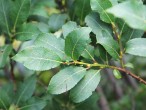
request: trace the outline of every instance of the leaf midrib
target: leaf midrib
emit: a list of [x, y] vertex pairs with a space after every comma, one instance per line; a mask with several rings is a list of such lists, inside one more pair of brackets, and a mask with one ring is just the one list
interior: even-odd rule
[[[92, 82], [92, 79], [99, 73], [99, 69], [98, 71], [94, 73], [94, 74], [88, 81], [87, 83], [86, 81], [86, 83], [77, 94], [79, 95], [83, 90], [90, 82], [91, 80]], [[77, 96], [76, 95], [76, 97], [77, 97]]]
[[6, 14], [4, 9], [5, 9], [3, 4], [3, 0], [1, 2], [3, 10], [4, 18], [6, 25], [6, 26], [8, 33], [10, 33], [9, 30], [8, 22], [7, 19]]
[[21, 4], [18, 12], [16, 18], [14, 25], [13, 29], [14, 28], [15, 30], [18, 20], [18, 18], [20, 14], [20, 12], [26, 0], [23, 0], [22, 4]]
[[86, 70], [84, 67], [83, 69], [75, 72], [64, 80], [64, 81], [52, 89], [56, 88], [55, 89], [59, 87], [65, 82], [72, 77], [78, 73], [82, 72], [82, 71]]

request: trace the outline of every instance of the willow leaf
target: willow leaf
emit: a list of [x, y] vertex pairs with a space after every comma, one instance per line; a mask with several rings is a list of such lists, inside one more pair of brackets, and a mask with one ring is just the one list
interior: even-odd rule
[[89, 70], [85, 76], [79, 83], [79, 84], [74, 87], [71, 91], [70, 96], [73, 101], [78, 103], [83, 101], [88, 98], [88, 97], [92, 95], [92, 93], [96, 88], [100, 81], [100, 70], [96, 71], [98, 70]]
[[76, 29], [75, 30], [68, 34], [65, 40], [65, 53], [72, 58], [72, 59], [77, 60], [84, 50], [89, 42], [90, 39], [89, 34], [91, 32], [91, 28], [87, 27], [84, 27]]
[[135, 29], [137, 29], [146, 30], [146, 13], [145, 15], [146, 6], [136, 0], [132, 0], [130, 1], [126, 1], [117, 5], [116, 5], [113, 7], [107, 10], [107, 12], [112, 14], [116, 17], [124, 19], [125, 22], [131, 27]]
[[39, 71], [48, 70], [52, 68], [54, 68], [60, 65], [61, 62], [62, 64], [61, 59], [55, 52], [50, 50], [43, 47], [30, 47], [28, 48], [27, 48], [21, 51], [13, 57], [13, 59], [21, 63], [26, 67], [31, 70], [35, 70]]
[[82, 67], [78, 67], [70, 66], [72, 67], [68, 67], [62, 70], [54, 76], [53, 77], [51, 80], [49, 85], [48, 88], [49, 93], [56, 94], [60, 94], [65, 92], [71, 89], [82, 79], [86, 72], [86, 69]]

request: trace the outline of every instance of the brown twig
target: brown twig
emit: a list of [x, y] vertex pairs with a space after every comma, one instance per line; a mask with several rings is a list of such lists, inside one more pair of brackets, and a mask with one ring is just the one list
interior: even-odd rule
[[96, 63], [92, 64], [82, 62], [76, 61], [72, 62], [64, 62], [63, 64], [69, 65], [73, 64], [77, 65], [75, 64], [84, 65], [88, 67], [88, 69], [92, 67], [99, 67], [103, 69], [106, 68], [116, 69], [127, 74], [128, 75], [129, 75], [134, 78], [138, 80], [140, 82], [146, 85], [146, 81], [133, 73], [131, 71], [127, 70], [124, 68], [113, 66], [101, 64]]
[[14, 64], [11, 58], [10, 60], [10, 77], [13, 82], [14, 83], [15, 83], [15, 79], [14, 70]]
[[138, 80], [140, 82], [146, 85], [146, 81], [140, 77], [136, 75], [130, 71], [123, 68], [118, 67], [110, 66], [110, 68], [116, 69], [125, 73], [128, 75], [129, 75], [134, 78]]

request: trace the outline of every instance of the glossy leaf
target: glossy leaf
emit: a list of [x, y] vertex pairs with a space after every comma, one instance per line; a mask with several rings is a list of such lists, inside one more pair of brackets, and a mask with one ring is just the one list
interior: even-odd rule
[[133, 39], [127, 42], [126, 45], [126, 53], [127, 53], [138, 56], [146, 57], [146, 39], [144, 38], [137, 38]]
[[91, 9], [94, 11], [98, 12], [100, 15], [101, 20], [107, 23], [115, 22], [113, 21], [115, 20], [114, 16], [106, 12], [106, 9], [110, 8], [111, 6], [112, 8], [112, 3], [108, 0], [91, 0], [90, 5], [91, 3]]
[[63, 60], [69, 59], [66, 55], [64, 51], [65, 43], [64, 39], [58, 38], [54, 35], [52, 34], [40, 34], [36, 40], [35, 40], [34, 44], [37, 46], [45, 47], [46, 48], [53, 51], [57, 54], [58, 54], [59, 57]]
[[16, 104], [18, 105], [20, 102], [24, 102], [28, 100], [30, 97], [31, 99], [31, 97], [33, 94], [36, 86], [36, 82], [37, 80], [35, 75], [32, 76], [28, 78], [20, 85], [19, 86], [19, 87], [16, 93], [16, 97], [15, 97], [17, 100]]
[[13, 4], [14, 5], [12, 9], [12, 11], [10, 15], [12, 18], [13, 19], [11, 19], [13, 23], [13, 27], [15, 28], [25, 21], [26, 21], [29, 15], [30, 8], [31, 4], [31, 0], [15, 0]]
[[74, 60], [77, 60], [82, 53], [86, 47], [89, 41], [89, 33], [91, 32], [91, 28], [85, 27], [81, 27], [83, 28], [79, 28], [75, 30], [68, 34], [68, 35], [65, 40], [65, 53], [69, 56]]
[[74, 87], [84, 76], [86, 72], [86, 69], [82, 67], [78, 67], [70, 66], [72, 67], [68, 67], [62, 70], [54, 76], [53, 77], [50, 82], [48, 88], [49, 93], [54, 94], [60, 94], [66, 92]]
[[96, 71], [98, 70], [89, 70], [86, 74], [84, 78], [80, 81], [78, 85], [77, 85], [71, 90], [70, 95], [71, 99], [75, 102], [78, 103], [83, 101], [92, 95], [92, 92], [96, 89], [98, 84], [99, 84], [101, 76], [100, 78], [100, 70]]
[[72, 21], [67, 22], [66, 24], [64, 24], [62, 28], [64, 37], [65, 39], [67, 35], [71, 32], [77, 28], [77, 23]]
[[55, 52], [54, 52], [50, 50], [43, 47], [31, 47], [27, 48], [21, 51], [13, 57], [14, 60], [19, 62], [23, 64], [26, 67], [31, 70], [35, 70], [39, 71], [48, 70], [52, 68], [54, 68], [60, 65], [61, 62], [62, 64], [61, 59]]
[[68, 16], [65, 14], [54, 14], [50, 16], [48, 24], [49, 24], [49, 27], [52, 32], [54, 32], [60, 29], [61, 29], [61, 28], [65, 22]]
[[96, 42], [102, 45], [105, 49], [114, 59], [118, 59], [119, 57], [118, 51], [119, 49], [119, 45], [118, 44], [114, 39], [110, 38], [104, 38], [100, 39]]
[[118, 79], [121, 79], [122, 78], [121, 74], [118, 70], [114, 69], [113, 72], [114, 76]]
[[144, 14], [146, 9], [146, 6], [145, 6], [140, 2], [136, 0], [131, 0], [133, 1], [126, 1], [115, 6], [107, 10], [107, 12], [112, 14], [116, 17], [124, 19], [125, 22], [131, 27], [135, 29], [137, 29], [146, 30], [146, 14]]
[[10, 45], [6, 45], [2, 47], [0, 47], [0, 68], [3, 68], [6, 64], [6, 62], [12, 50], [12, 46]]
[[17, 40], [24, 41], [34, 39], [41, 33], [37, 26], [39, 25], [32, 23], [26, 23], [28, 24], [23, 24], [22, 26], [18, 28], [17, 33], [15, 35]]

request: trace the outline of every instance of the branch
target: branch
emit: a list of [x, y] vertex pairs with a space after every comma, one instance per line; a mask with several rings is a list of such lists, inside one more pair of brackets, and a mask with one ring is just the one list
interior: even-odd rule
[[73, 61], [75, 62], [65, 62], [62, 64], [70, 65], [74, 65], [78, 64], [79, 65], [83, 65], [87, 67], [87, 69], [91, 68], [92, 67], [98, 67], [102, 69], [107, 68], [115, 69], [123, 72], [127, 74], [128, 75], [129, 75], [134, 78], [138, 80], [140, 82], [146, 85], [146, 81], [133, 73], [132, 72], [127, 70], [124, 68], [122, 68], [114, 66], [106, 65], [97, 63], [91, 64], [77, 61]]
[[10, 61], [10, 77], [14, 84], [15, 84], [15, 80], [14, 69], [14, 64], [11, 58]]
[[146, 81], [133, 73], [132, 72], [127, 70], [123, 68], [111, 66], [109, 66], [109, 68], [116, 69], [125, 73], [128, 75], [129, 75], [134, 78], [138, 80], [140, 82], [146, 85]]

